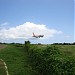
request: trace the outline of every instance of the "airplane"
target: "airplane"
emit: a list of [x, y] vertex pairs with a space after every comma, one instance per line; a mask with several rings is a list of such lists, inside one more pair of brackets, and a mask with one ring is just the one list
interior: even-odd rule
[[34, 32], [32, 37], [41, 38], [39, 37], [44, 37], [44, 35], [35, 35]]

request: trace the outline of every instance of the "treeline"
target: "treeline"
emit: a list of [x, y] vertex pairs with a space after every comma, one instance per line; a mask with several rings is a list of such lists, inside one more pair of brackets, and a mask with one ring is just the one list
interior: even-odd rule
[[42, 47], [38, 48], [36, 44], [36, 47], [35, 45], [31, 45], [30, 42], [26, 41], [25, 43], [25, 47], [24, 47], [26, 54], [27, 52], [28, 58], [28, 62], [32, 68], [33, 72], [33, 74], [31, 75], [75, 75], [75, 59], [74, 59], [70, 57], [68, 59], [62, 58], [61, 59], [61, 54], [59, 50], [56, 46], [48, 46], [45, 48], [40, 48]]
[[[75, 45], [75, 42], [71, 43], [67, 43], [63, 42], [65, 43], [53, 43], [53, 45]], [[5, 43], [0, 42], [0, 44], [15, 44], [13, 45], [18, 44], [22, 44], [20, 43], [13, 43], [15, 42], [11, 43], [7, 43], [3, 42]], [[38, 45], [41, 45], [41, 43], [38, 43]], [[28, 42], [30, 42], [29, 39]], [[26, 40], [26, 42], [27, 42], [27, 41]]]
[[8, 44], [13, 45], [17, 47], [23, 47], [24, 45], [25, 44], [17, 43], [1, 43], [0, 41], [0, 44]]
[[0, 42], [0, 44], [6, 44], [8, 43], [4, 43]]
[[75, 41], [74, 43], [53, 43], [53, 45], [75, 45]]
[[0, 42], [0, 44], [22, 44], [20, 43], [13, 43], [15, 42], [9, 43], [7, 43], [3, 42], [5, 43]]

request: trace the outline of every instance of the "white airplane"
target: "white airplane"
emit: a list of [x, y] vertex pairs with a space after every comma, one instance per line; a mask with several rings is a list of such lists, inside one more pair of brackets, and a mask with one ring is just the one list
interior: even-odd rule
[[44, 37], [44, 35], [35, 35], [34, 32], [32, 37], [41, 38], [39, 37]]

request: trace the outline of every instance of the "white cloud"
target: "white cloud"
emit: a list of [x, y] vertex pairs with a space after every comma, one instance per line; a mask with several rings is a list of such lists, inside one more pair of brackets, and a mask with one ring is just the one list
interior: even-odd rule
[[27, 22], [21, 25], [19, 25], [15, 27], [7, 29], [1, 29], [0, 32], [0, 39], [5, 39], [3, 40], [10, 39], [19, 39], [17, 38], [26, 39], [33, 38], [32, 35], [33, 32], [38, 35], [39, 34], [43, 34], [44, 36], [44, 38], [48, 38], [52, 37], [56, 34], [61, 34], [62, 32], [54, 29], [50, 29], [45, 26], [47, 25], [41, 24], [37, 24], [29, 22]]
[[0, 26], [4, 26], [10, 24], [7, 22], [3, 22], [5, 23], [0, 24]]
[[8, 25], [10, 24], [7, 22], [3, 22], [5, 23], [0, 24], [0, 29], [6, 28], [10, 27]]

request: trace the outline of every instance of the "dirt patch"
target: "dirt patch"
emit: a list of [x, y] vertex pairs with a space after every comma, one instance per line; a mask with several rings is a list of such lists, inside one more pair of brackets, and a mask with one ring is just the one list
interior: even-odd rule
[[0, 59], [0, 65], [3, 65], [3, 63]]
[[0, 60], [0, 69], [3, 68], [4, 69], [5, 68], [4, 65], [3, 61]]
[[2, 49], [6, 47], [7, 45], [0, 44], [0, 49]]

